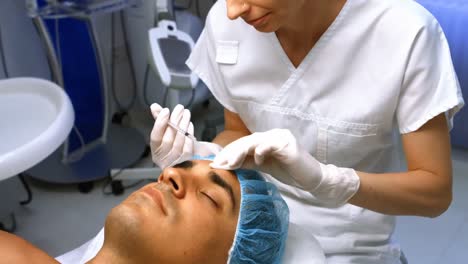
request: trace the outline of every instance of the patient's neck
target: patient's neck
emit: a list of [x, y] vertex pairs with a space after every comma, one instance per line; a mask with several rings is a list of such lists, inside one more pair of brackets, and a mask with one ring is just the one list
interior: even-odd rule
[[101, 249], [94, 258], [90, 260], [87, 264], [101, 264], [105, 263], [122, 264], [130, 264], [137, 263], [136, 261], [128, 256], [126, 256], [122, 254], [116, 249], [114, 249], [103, 246]]

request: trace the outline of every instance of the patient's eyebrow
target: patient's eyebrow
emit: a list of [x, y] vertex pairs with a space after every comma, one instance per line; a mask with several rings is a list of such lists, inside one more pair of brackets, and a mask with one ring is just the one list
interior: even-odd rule
[[194, 162], [190, 160], [187, 160], [172, 166], [174, 168], [189, 169], [193, 167], [194, 166]]
[[209, 173], [209, 177], [212, 182], [217, 185], [221, 187], [227, 192], [230, 197], [232, 204], [232, 205], [233, 211], [236, 206], [236, 204], [233, 191], [232, 186], [223, 179], [220, 175], [213, 171], [210, 171]]

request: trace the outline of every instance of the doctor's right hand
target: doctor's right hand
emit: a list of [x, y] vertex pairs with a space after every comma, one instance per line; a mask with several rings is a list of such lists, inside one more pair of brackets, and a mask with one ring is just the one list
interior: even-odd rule
[[155, 103], [151, 105], [151, 112], [155, 120], [154, 126], [151, 132], [150, 143], [152, 158], [153, 162], [162, 169], [181, 162], [192, 157], [195, 142], [181, 133], [179, 133], [173, 128], [168, 125], [169, 121], [183, 130], [193, 135], [194, 131], [194, 126], [190, 121], [191, 115], [190, 111], [179, 104], [173, 110], [171, 114], [168, 108], [163, 108], [158, 104]]
[[177, 105], [171, 114], [168, 108], [163, 108], [158, 104], [155, 103], [151, 105], [151, 111], [155, 121], [151, 134], [150, 144], [152, 157], [153, 162], [162, 169], [179, 163], [189, 159], [194, 155], [205, 156], [216, 154], [222, 149], [219, 145], [209, 142], [201, 142], [190, 138], [181, 133], [177, 132], [175, 129], [168, 125], [169, 121], [176, 126], [192, 135], [194, 134], [194, 127], [192, 122], [190, 122], [191, 114], [189, 110], [184, 108], [182, 105]]

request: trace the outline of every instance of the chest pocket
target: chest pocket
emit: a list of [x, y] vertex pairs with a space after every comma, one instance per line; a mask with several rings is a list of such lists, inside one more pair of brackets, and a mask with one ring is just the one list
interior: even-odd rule
[[379, 125], [373, 124], [352, 123], [333, 120], [320, 120], [318, 126], [317, 142], [316, 151], [316, 158], [325, 163], [333, 164], [340, 167], [348, 167], [356, 169], [364, 168], [368, 166], [369, 159], [377, 154], [378, 150], [382, 148], [380, 137]]
[[216, 50], [216, 62], [220, 64], [229, 65], [233, 65], [237, 63], [238, 57], [238, 52], [239, 42], [237, 41], [217, 41]]

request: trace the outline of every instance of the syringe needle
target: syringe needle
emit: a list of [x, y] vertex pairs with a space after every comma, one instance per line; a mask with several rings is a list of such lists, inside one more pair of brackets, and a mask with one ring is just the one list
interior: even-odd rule
[[186, 131], [183, 130], [173, 123], [169, 121], [168, 120], [168, 125], [173, 128], [180, 133], [181, 133], [186, 136], [193, 140], [195, 142], [198, 140], [192, 135]]

